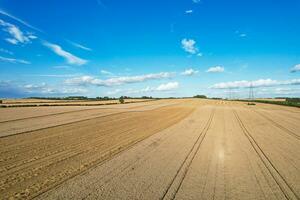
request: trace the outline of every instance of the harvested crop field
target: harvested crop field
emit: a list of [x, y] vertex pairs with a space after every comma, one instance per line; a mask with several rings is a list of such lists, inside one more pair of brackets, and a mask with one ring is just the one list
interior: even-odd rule
[[191, 99], [176, 99], [125, 104], [83, 107], [54, 107], [10, 108], [0, 109], [0, 199], [16, 198], [35, 199], [300, 199], [300, 109], [296, 108], [258, 103], [254, 106], [248, 106], [243, 102]]
[[[0, 107], [27, 107], [46, 106], [91, 106], [106, 105], [119, 104], [119, 100], [59, 100], [39, 99], [4, 99], [6, 100], [2, 100], [2, 102], [0, 105]], [[152, 101], [155, 99], [126, 99], [125, 102], [126, 103], [144, 102], [148, 101]]]

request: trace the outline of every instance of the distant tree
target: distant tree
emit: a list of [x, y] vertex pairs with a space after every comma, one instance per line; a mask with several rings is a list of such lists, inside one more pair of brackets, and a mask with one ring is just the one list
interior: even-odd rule
[[300, 98], [286, 98], [287, 103], [288, 102], [291, 102], [300, 103]]
[[123, 104], [125, 103], [124, 98], [122, 95], [119, 99], [119, 101], [122, 105]]
[[141, 99], [152, 99], [152, 96], [147, 97], [149, 96], [142, 96]]
[[205, 98], [206, 100], [207, 96], [203, 95], [195, 95], [194, 98]]
[[4, 103], [3, 102], [3, 100], [0, 100], [0, 104]]
[[69, 96], [64, 99], [71, 100], [87, 100], [88, 98], [84, 96]]

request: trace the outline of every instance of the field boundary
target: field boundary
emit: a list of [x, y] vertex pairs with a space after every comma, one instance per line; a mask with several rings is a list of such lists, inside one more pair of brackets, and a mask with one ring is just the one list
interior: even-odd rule
[[[85, 109], [79, 110], [75, 110], [62, 112], [49, 114], [43, 115], [34, 116], [22, 118], [9, 120], [4, 121], [0, 121], [0, 124], [3, 123], [18, 121], [24, 120], [37, 118], [42, 117], [52, 116], [64, 114], [71, 113], [82, 112], [92, 110], [103, 110], [112, 109], [110, 110], [118, 109], [122, 110], [123, 109], [127, 109], [125, 110], [131, 109], [135, 109], [135, 108], [151, 106], [152, 104], [148, 105], [139, 105], [134, 107], [128, 108], [109, 108], [101, 107]], [[134, 103], [140, 103], [138, 102], [131, 102]]]
[[300, 104], [295, 102], [279, 101], [274, 101], [258, 100], [240, 100], [242, 99], [238, 100], [239, 99], [233, 101], [248, 102], [259, 103], [270, 104], [283, 106], [287, 106], [291, 107], [300, 108]]
[[[26, 103], [25, 103], [21, 105], [14, 104], [16, 105], [14, 105], [0, 104], [0, 108], [5, 108], [22, 107], [43, 107], [60, 106], [97, 106], [112, 105], [121, 104], [117, 102], [106, 103], [102, 103], [90, 104], [86, 103], [82, 104], [69, 103], [59, 104], [55, 104], [57, 103], [56, 101], [53, 105], [50, 101], [50, 103], [46, 102], [48, 103], [39, 104], [29, 103], [26, 106]], [[142, 102], [155, 101], [159, 99], [154, 99], [152, 100], [135, 101], [127, 102], [125, 100], [124, 104], [137, 103]], [[19, 104], [21, 104], [20, 102]]]

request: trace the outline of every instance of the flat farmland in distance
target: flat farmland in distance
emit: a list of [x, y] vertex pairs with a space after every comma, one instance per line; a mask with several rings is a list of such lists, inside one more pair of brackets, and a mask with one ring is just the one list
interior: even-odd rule
[[287, 100], [283, 98], [282, 98], [258, 98], [254, 100], [268, 101], [272, 101], [283, 102]]
[[153, 101], [97, 106], [21, 107], [0, 109], [0, 199], [196, 199], [300, 199], [300, 108], [257, 103], [252, 107], [243, 102], [197, 99], [165, 99]]
[[[119, 100], [68, 100], [60, 100], [40, 99], [4, 99], [0, 105], [3, 107], [7, 106], [8, 107], [24, 107], [29, 106], [27, 107], [34, 106], [87, 106], [100, 105], [119, 104]], [[142, 102], [151, 101], [156, 99], [125, 99], [125, 103]]]

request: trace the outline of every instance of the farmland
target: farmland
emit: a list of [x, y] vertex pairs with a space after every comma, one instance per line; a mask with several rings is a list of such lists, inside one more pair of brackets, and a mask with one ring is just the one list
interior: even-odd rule
[[35, 199], [300, 199], [300, 108], [258, 103], [254, 106], [247, 106], [245, 102], [198, 99], [163, 99], [154, 101], [140, 102], [129, 104], [78, 106], [20, 107], [0, 109], [0, 199], [16, 198]]
[[[117, 99], [111, 100], [62, 100], [42, 99], [4, 99], [6, 100], [2, 100], [2, 102], [0, 105], [0, 107], [38, 107], [43, 106], [41, 107], [50, 106], [91, 106], [108, 105], [119, 104], [119, 102]], [[154, 99], [126, 99], [126, 103], [143, 102], [150, 101]]]

